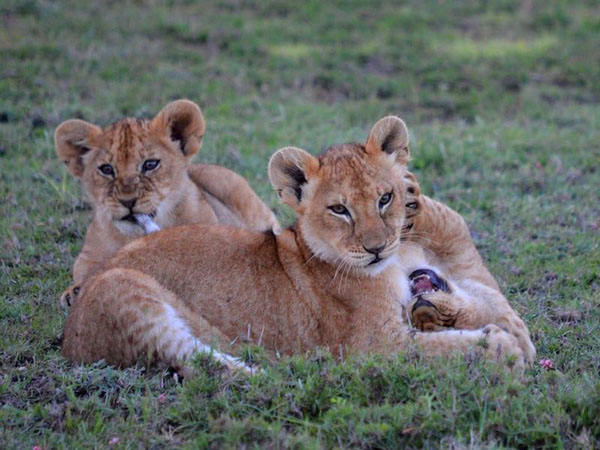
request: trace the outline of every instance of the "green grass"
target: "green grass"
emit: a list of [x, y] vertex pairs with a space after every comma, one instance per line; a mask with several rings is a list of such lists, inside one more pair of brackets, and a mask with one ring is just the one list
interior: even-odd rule
[[[597, 1], [476, 1], [340, 2], [310, 1], [137, 2], [6, 0], [0, 6], [0, 448], [147, 447], [230, 447], [497, 448], [592, 448], [600, 446], [600, 13]], [[90, 212], [77, 183], [55, 159], [51, 133], [61, 121], [75, 116], [104, 125], [125, 115], [150, 116], [172, 99], [187, 97], [201, 104], [207, 120], [207, 136], [198, 160], [226, 165], [242, 174], [286, 222], [292, 214], [278, 205], [265, 173], [269, 155], [280, 146], [296, 145], [316, 152], [332, 143], [364, 139], [372, 123], [387, 113], [403, 116], [411, 132], [414, 169], [425, 192], [457, 209], [471, 225], [474, 239], [512, 305], [526, 319], [540, 357], [553, 360], [556, 370], [550, 372], [537, 365], [519, 381], [470, 355], [443, 361], [424, 361], [411, 352], [390, 360], [373, 355], [356, 356], [340, 365], [326, 351], [268, 363], [256, 347], [244, 354], [261, 362], [266, 372], [249, 378], [229, 375], [204, 358], [200, 378], [180, 385], [165, 368], [117, 370], [105, 366], [73, 367], [60, 357], [58, 340], [65, 317], [58, 304], [58, 295], [69, 283], [71, 265], [80, 248]]]

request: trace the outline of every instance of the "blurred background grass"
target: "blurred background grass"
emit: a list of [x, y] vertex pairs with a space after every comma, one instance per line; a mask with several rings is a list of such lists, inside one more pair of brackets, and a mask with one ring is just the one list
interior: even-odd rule
[[[3, 0], [0, 4], [0, 342], [0, 444], [6, 449], [38, 444], [49, 447], [106, 446], [115, 435], [123, 446], [216, 445], [368, 447], [427, 446], [593, 447], [599, 445], [600, 363], [600, 230], [600, 8], [597, 1], [313, 1], [211, 2]], [[364, 139], [371, 125], [384, 114], [397, 114], [406, 121], [412, 134], [412, 166], [425, 192], [457, 209], [469, 221], [474, 239], [514, 307], [528, 322], [540, 357], [552, 359], [558, 371], [546, 372], [536, 366], [524, 383], [505, 381], [480, 364], [457, 359], [443, 364], [412, 359], [389, 362], [365, 358], [339, 365], [327, 359], [286, 360], [269, 369], [263, 380], [250, 382], [219, 374], [180, 387], [163, 371], [117, 371], [104, 367], [72, 369], [60, 358], [57, 341], [64, 319], [56, 298], [70, 280], [70, 267], [81, 246], [90, 211], [77, 183], [55, 159], [51, 133], [60, 122], [76, 116], [103, 126], [124, 116], [150, 117], [169, 101], [183, 96], [200, 103], [207, 120], [207, 137], [197, 160], [225, 165], [242, 174], [287, 223], [293, 217], [278, 205], [265, 174], [268, 157], [279, 147], [292, 144], [316, 152], [333, 143]], [[167, 396], [167, 406], [155, 400], [160, 393]]]

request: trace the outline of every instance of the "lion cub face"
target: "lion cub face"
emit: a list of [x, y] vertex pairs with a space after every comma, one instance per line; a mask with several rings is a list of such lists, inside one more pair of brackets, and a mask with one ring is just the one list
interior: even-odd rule
[[126, 118], [103, 129], [81, 120], [69, 120], [60, 124], [55, 133], [55, 143], [58, 156], [67, 166], [71, 173], [80, 178], [86, 191], [94, 205], [96, 212], [114, 223], [123, 232], [136, 232], [134, 215], [142, 214], [159, 219], [170, 212], [170, 206], [176, 202], [184, 179], [183, 175], [190, 159], [200, 148], [205, 128], [203, 116], [198, 106], [186, 99], [169, 103], [153, 120], [145, 120]]
[[330, 263], [352, 267], [370, 275], [377, 274], [392, 261], [400, 242], [400, 236], [405, 217], [405, 186], [403, 181], [409, 156], [407, 128], [399, 118], [390, 116], [382, 119], [375, 124], [365, 144], [346, 144], [332, 146], [317, 158], [298, 148], [287, 147], [274, 154], [269, 165], [270, 178], [281, 199], [299, 214], [298, 225], [307, 245], [316, 256]]

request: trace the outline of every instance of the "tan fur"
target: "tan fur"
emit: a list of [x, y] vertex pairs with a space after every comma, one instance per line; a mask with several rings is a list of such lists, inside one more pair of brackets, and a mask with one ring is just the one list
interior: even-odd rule
[[501, 292], [498, 284], [486, 267], [473, 242], [467, 224], [459, 214], [447, 206], [421, 194], [416, 178], [409, 172], [405, 178], [408, 190], [413, 190], [407, 201], [407, 215], [412, 221], [412, 227], [405, 226], [403, 240], [417, 243], [425, 249], [424, 267], [432, 268], [450, 284], [451, 293], [440, 291], [422, 294], [420, 297], [431, 304], [414, 308], [417, 299], [413, 299], [408, 308], [411, 314], [413, 325], [424, 331], [438, 331], [452, 327], [458, 329], [477, 329], [488, 324], [495, 324], [515, 336], [529, 364], [534, 361], [536, 353], [527, 328]]
[[[411, 328], [401, 306], [411, 300], [401, 276], [409, 262], [423, 253], [421, 246], [400, 241], [405, 219], [406, 195], [404, 181], [408, 156], [408, 136], [404, 123], [396, 117], [386, 117], [374, 125], [366, 144], [334, 145], [317, 158], [298, 148], [288, 147], [274, 153], [269, 165], [269, 177], [281, 199], [297, 212], [297, 224], [277, 235], [211, 225], [188, 225], [152, 234], [123, 248], [105, 265], [104, 270], [83, 285], [80, 297], [71, 310], [64, 329], [63, 354], [72, 361], [91, 362], [102, 358], [114, 365], [130, 365], [141, 356], [150, 354], [178, 368], [184, 367], [193, 349], [211, 343], [223, 348], [244, 338], [259, 343], [271, 351], [289, 354], [325, 346], [336, 353], [373, 351], [391, 353], [415, 344], [426, 354], [444, 355], [480, 346], [488, 357], [502, 361], [506, 355], [515, 355], [517, 367], [523, 365], [523, 354], [514, 337], [494, 325], [487, 325], [477, 330], [445, 331], [437, 333], [421, 333]], [[383, 198], [391, 192], [390, 201], [383, 205]]]
[[[162, 229], [192, 223], [221, 223], [258, 230], [280, 229], [275, 216], [258, 197], [244, 179], [226, 168], [210, 165], [190, 165], [190, 160], [200, 148], [205, 129], [204, 119], [198, 105], [186, 100], [179, 100], [168, 104], [153, 120], [124, 119], [103, 129], [80, 120], [69, 120], [60, 125], [55, 132], [55, 142], [58, 156], [75, 176], [80, 178], [94, 208], [94, 215], [86, 234], [84, 246], [74, 265], [73, 276], [75, 285], [79, 285], [94, 267], [114, 255], [119, 248], [144, 234], [144, 229], [139, 225], [121, 219], [131, 213], [153, 214], [155, 223]], [[143, 163], [148, 160], [160, 160], [159, 166], [153, 170], [143, 172]], [[115, 175], [107, 176], [102, 174], [98, 168], [110, 163]], [[120, 202], [137, 199], [131, 209]], [[72, 287], [61, 297], [67, 301], [72, 292]]]

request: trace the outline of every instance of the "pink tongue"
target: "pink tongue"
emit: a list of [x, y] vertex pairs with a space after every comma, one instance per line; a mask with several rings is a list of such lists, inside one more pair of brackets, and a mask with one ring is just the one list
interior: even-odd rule
[[417, 279], [413, 286], [413, 295], [417, 295], [423, 292], [433, 290], [433, 286], [431, 282], [427, 277], [424, 276], [418, 279]]

